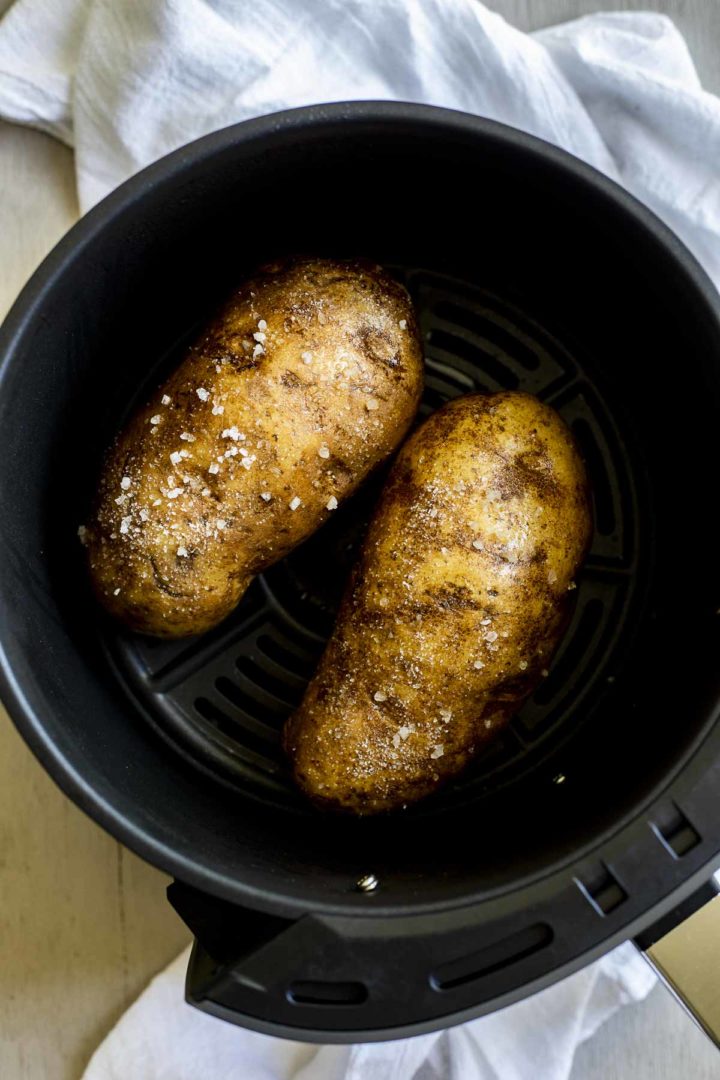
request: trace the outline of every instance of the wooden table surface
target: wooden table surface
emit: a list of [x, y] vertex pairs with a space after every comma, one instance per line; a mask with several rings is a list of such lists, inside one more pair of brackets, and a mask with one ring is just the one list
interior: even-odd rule
[[[105, 834], [65, 798], [36, 763], [0, 707], [0, 1079], [5, 1080], [78, 1080], [92, 1050], [151, 976], [179, 951], [189, 936], [164, 899], [165, 878]], [[71, 152], [43, 134], [0, 124], [0, 318], [33, 269], [77, 217]], [[580, 1050], [571, 1080], [709, 1080], [720, 1076], [720, 1058], [660, 987], [643, 1004], [622, 1011]], [[673, 17], [686, 37], [706, 88], [720, 92], [720, 2], [713, 0], [667, 0], [661, 3], [597, 3], [592, 0], [496, 0], [488, 4], [521, 28], [535, 28], [600, 9], [659, 9]]]

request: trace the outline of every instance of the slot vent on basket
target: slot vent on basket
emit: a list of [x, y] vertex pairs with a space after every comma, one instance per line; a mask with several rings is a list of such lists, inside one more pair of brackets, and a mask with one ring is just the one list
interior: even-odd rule
[[676, 859], [681, 858], [700, 844], [702, 839], [700, 835], [688, 819], [676, 804], [672, 803], [668, 807], [656, 812], [655, 819], [651, 824], [652, 830], [668, 852]]
[[476, 386], [476, 380], [466, 373], [451, 364], [444, 363], [431, 357], [425, 357], [426, 368], [435, 380], [442, 380], [443, 385], [450, 387], [460, 393], [472, 392]]
[[529, 957], [546, 947], [552, 942], [554, 934], [551, 927], [544, 923], [537, 923], [522, 929], [514, 934], [500, 940], [496, 940], [481, 950], [445, 963], [430, 976], [431, 987], [439, 991], [449, 991], [481, 979]]
[[231, 740], [232, 746], [242, 752], [250, 751], [252, 755], [252, 763], [264, 768], [270, 767], [271, 771], [276, 771], [276, 766], [273, 759], [277, 756], [280, 736], [278, 731], [255, 722], [251, 725], [239, 722], [208, 698], [199, 696], [194, 702], [194, 707], [199, 716], [210, 723], [220, 732]]
[[443, 329], [436, 328], [430, 332], [429, 343], [433, 348], [451, 356], [460, 358], [466, 362], [477, 366], [479, 372], [489, 377], [500, 387], [507, 389], [514, 389], [518, 387], [520, 380], [516, 373], [495, 356], [484, 350], [477, 344]]
[[268, 698], [276, 702], [279, 711], [286, 711], [295, 708], [302, 697], [304, 686], [292, 685], [286, 677], [280, 677], [266, 668], [260, 666], [252, 659], [246, 656], [240, 656], [235, 663], [235, 667], [242, 677], [244, 682], [252, 684], [251, 688], [254, 698], [259, 690]]
[[368, 991], [365, 985], [359, 982], [338, 982], [319, 980], [297, 980], [290, 984], [287, 995], [289, 1001], [294, 1004], [333, 1007], [359, 1005], [366, 1001], [368, 997]]
[[507, 364], [518, 363], [528, 371], [534, 371], [540, 366], [540, 359], [535, 348], [528, 343], [529, 339], [515, 329], [511, 330], [509, 321], [504, 324], [497, 315], [491, 316], [491, 312], [474, 313], [470, 308], [447, 301], [440, 301], [435, 308], [435, 314], [444, 321], [466, 329], [472, 333], [488, 340], [505, 354]]
[[448, 364], [427, 357], [425, 385], [420, 411], [422, 416], [426, 416], [450, 400], [467, 393], [476, 391], [478, 387], [477, 383], [468, 375]]
[[604, 917], [610, 914], [627, 899], [627, 893], [618, 880], [604, 863], [599, 863], [587, 873], [581, 881], [580, 877], [575, 879], [577, 886], [598, 914]]
[[307, 681], [312, 676], [319, 658], [319, 654], [315, 656], [306, 653], [302, 654], [285, 646], [277, 637], [271, 634], [263, 634], [257, 640], [258, 649], [270, 660], [285, 671], [296, 677]]
[[291, 709], [291, 705], [284, 705], [268, 695], [258, 693], [255, 686], [246, 689], [228, 677], [221, 677], [215, 682], [216, 689], [229, 703], [237, 708], [245, 715], [256, 719], [272, 728], [277, 728], [281, 724], [284, 717]]

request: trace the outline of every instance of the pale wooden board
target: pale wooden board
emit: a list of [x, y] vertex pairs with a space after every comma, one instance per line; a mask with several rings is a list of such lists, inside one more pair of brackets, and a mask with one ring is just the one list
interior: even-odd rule
[[[83, 816], [50, 782], [0, 710], [0, 1077], [4, 1080], [77, 1080], [93, 1048], [147, 980], [181, 949], [188, 935], [163, 898], [167, 879], [124, 849]], [[35, 266], [76, 217], [71, 154], [44, 135], [0, 125], [0, 317]], [[647, 1002], [622, 1011], [580, 1051], [571, 1080], [709, 1080], [720, 1077], [720, 1059], [662, 989], [655, 990]], [[657, 9], [672, 15], [687, 39], [706, 88], [720, 91], [720, 0], [666, 0], [662, 3], [597, 3], [592, 0], [491, 0], [489, 5], [526, 30], [602, 9]]]
[[[167, 879], [111, 839], [70, 803], [40, 768], [0, 708], [0, 1077], [4, 1080], [77, 1080], [96, 1044], [151, 976], [177, 954], [189, 936], [163, 896]], [[33, 269], [77, 217], [71, 152], [45, 135], [0, 123], [0, 319]]]

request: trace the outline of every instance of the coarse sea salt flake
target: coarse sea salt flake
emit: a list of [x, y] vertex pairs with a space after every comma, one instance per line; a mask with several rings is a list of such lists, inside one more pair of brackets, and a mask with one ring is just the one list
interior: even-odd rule
[[139, 515], [141, 520], [145, 522], [149, 520], [150, 515], [146, 509], [141, 509]]
[[186, 547], [181, 545], [177, 549], [177, 557], [188, 557], [188, 552]]
[[483, 541], [479, 540], [480, 539], [476, 539], [472, 541], [472, 547], [478, 550], [482, 550], [484, 546]]
[[119, 586], [113, 591], [113, 595], [115, 596], [119, 595], [120, 591], [121, 591]]
[[295, 495], [289, 503], [289, 507], [291, 511], [295, 511], [301, 504], [301, 499]]
[[131, 480], [129, 476], [124, 476], [121, 480], [120, 485], [123, 490], [128, 490], [131, 485]]
[[413, 732], [412, 728], [408, 726], [401, 726], [398, 731], [398, 735], [402, 741], [406, 741]]
[[240, 438], [240, 433], [237, 426], [233, 425], [232, 427], [224, 429], [221, 434], [221, 438], [228, 438], [234, 441], [238, 441]]
[[262, 319], [260, 319], [257, 324], [260, 331], [266, 331], [267, 329], [267, 324], [266, 320]]
[[212, 415], [222, 415], [224, 412], [224, 406], [220, 405], [214, 405], [212, 409]]
[[217, 519], [216, 521], [216, 525], [218, 529], [223, 530], [226, 528], [226, 521], [223, 519]]
[[208, 468], [208, 472], [212, 474], [217, 474], [219, 471], [219, 466], [216, 462], [212, 462]]
[[484, 666], [483, 662], [479, 660], [477, 660], [473, 662], [473, 667], [478, 670], [482, 669]]
[[338, 501], [335, 496], [331, 496], [326, 504], [326, 508], [331, 511], [337, 509], [338, 505]]
[[77, 534], [80, 541], [84, 547], [87, 543], [88, 530], [85, 525], [80, 525], [77, 530]]
[[196, 388], [196, 393], [200, 400], [204, 402], [208, 400], [210, 396], [209, 391], [202, 387]]
[[263, 343], [266, 341], [266, 335], [263, 331], [258, 331], [253, 334], [253, 338], [258, 342]]
[[448, 709], [439, 709], [439, 715], [443, 720], [448, 721], [452, 718], [452, 711]]
[[520, 670], [526, 670], [528, 666], [528, 662], [524, 660], [523, 660], [519, 662], [519, 666]]
[[310, 364], [313, 358], [312, 353], [308, 351], [301, 352], [301, 358], [305, 364]]
[[132, 520], [131, 516], [126, 516], [121, 519], [120, 530], [120, 534], [127, 534]]
[[400, 319], [398, 325], [401, 330], [405, 330], [407, 327], [407, 320], [405, 319]]
[[182, 454], [178, 451], [174, 451], [169, 455], [171, 462], [175, 465], [179, 465], [182, 461]]
[[161, 397], [161, 401], [162, 405], [166, 406], [170, 404], [171, 403], [171, 399], [169, 395], [165, 394]]
[[157, 425], [161, 423], [162, 418], [158, 413], [150, 418], [150, 423], [153, 425]]
[[188, 432], [182, 432], [179, 437], [182, 440], [189, 442], [195, 442], [195, 436]]
[[383, 702], [387, 700], [387, 695], [382, 691], [377, 690], [373, 695], [373, 699], [377, 702]]
[[271, 493], [267, 492], [262, 492], [260, 496], [265, 502], [269, 502], [272, 498]]
[[437, 744], [433, 749], [430, 755], [431, 759], [438, 759], [444, 755], [444, 748], [442, 744]]
[[330, 450], [326, 445], [322, 445], [318, 450], [318, 456], [323, 459], [328, 459], [330, 456]]
[[376, 411], [379, 407], [379, 403], [376, 399], [372, 398], [368, 398], [365, 404], [368, 411]]

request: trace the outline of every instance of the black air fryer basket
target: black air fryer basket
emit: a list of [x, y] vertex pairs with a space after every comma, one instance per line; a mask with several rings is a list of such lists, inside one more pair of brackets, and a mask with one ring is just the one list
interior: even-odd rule
[[[707, 882], [720, 859], [719, 574], [714, 549], [720, 401], [720, 305], [712, 286], [684, 247], [647, 211], [601, 175], [547, 144], [495, 124], [448, 111], [402, 104], [354, 103], [298, 110], [239, 125], [186, 146], [122, 186], [75, 227], [36, 273], [7, 320], [0, 342], [0, 409], [5, 451], [0, 467], [2, 667], [4, 697], [24, 738], [64, 790], [111, 833], [176, 878], [169, 897], [198, 939], [189, 971], [188, 998], [208, 1011], [262, 1031], [308, 1040], [355, 1041], [396, 1037], [443, 1027], [510, 1003], [571, 972], [629, 936], [653, 946], [690, 909], [716, 910]], [[103, 617], [90, 596], [76, 530], [87, 512], [104, 449], [129, 411], [153, 389], [220, 297], [259, 262], [290, 252], [368, 256], [386, 265], [410, 288], [427, 349], [424, 415], [458, 393], [520, 388], [553, 405], [574, 430], [591, 474], [596, 528], [570, 627], [549, 676], [465, 778], [404, 814], [369, 820], [338, 819], [315, 811], [294, 790], [279, 746], [283, 721], [300, 698], [331, 629], [341, 590], [383, 477], [377, 477], [308, 542], [255, 581], [231, 619], [204, 637], [172, 644], [129, 635]]]

